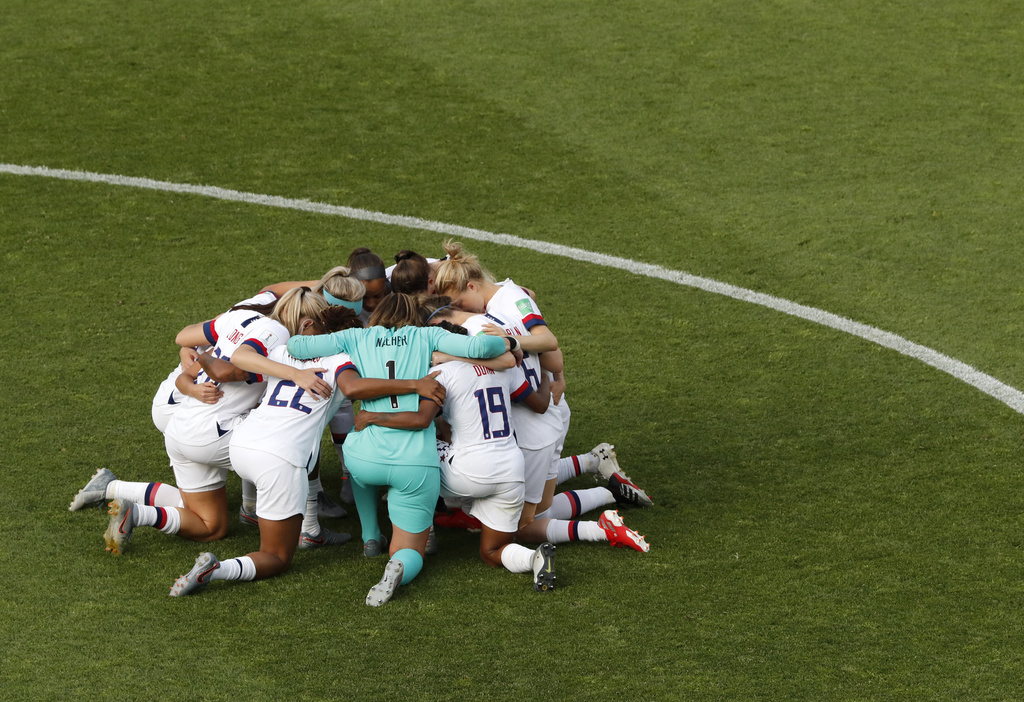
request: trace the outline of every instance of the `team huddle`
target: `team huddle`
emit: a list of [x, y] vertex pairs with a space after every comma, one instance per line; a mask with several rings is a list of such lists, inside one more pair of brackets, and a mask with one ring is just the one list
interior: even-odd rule
[[[228, 533], [227, 472], [232, 469], [242, 481], [241, 523], [259, 527], [260, 550], [224, 561], [207, 551], [171, 586], [170, 596], [192, 595], [216, 580], [256, 580], [288, 571], [296, 550], [345, 544], [351, 537], [322, 526], [319, 519], [345, 517], [346, 511], [323, 492], [319, 469], [322, 435], [328, 426], [344, 471], [341, 501], [356, 505], [365, 557], [390, 554], [380, 581], [370, 588], [365, 603], [380, 607], [422, 570], [425, 556], [438, 551], [434, 525], [479, 529], [481, 560], [514, 573], [532, 573], [535, 591], [555, 589], [554, 545], [574, 541], [602, 541], [646, 553], [649, 544], [609, 505], [649, 507], [652, 500], [620, 470], [612, 445], [602, 443], [586, 454], [560, 458], [570, 421], [562, 353], [531, 292], [509, 280], [498, 282], [458, 243], [446, 242], [444, 259], [428, 259], [408, 250], [399, 253], [390, 269], [369, 249], [355, 249], [346, 266], [334, 268], [318, 280], [276, 283], [210, 320], [184, 327], [176, 336], [181, 362], [156, 391], [152, 420], [163, 434], [176, 485], [123, 481], [101, 467], [69, 505], [71, 512], [109, 502], [106, 549], [117, 556], [124, 552], [136, 528], [148, 526], [198, 542], [221, 540]], [[556, 493], [558, 483], [585, 472], [594, 473], [606, 486]], [[379, 490], [384, 486], [391, 536], [383, 534], [378, 518]], [[603, 508], [597, 521], [579, 520], [580, 513]]]

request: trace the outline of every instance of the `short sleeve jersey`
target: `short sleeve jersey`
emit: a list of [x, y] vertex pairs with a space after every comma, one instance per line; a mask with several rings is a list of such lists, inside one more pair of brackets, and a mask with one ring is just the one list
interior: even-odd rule
[[322, 358], [299, 360], [288, 354], [285, 346], [281, 345], [269, 351], [268, 359], [300, 369], [325, 368], [317, 374], [331, 385], [332, 393], [329, 399], [316, 399], [293, 382], [272, 376], [267, 377], [266, 387], [260, 403], [232, 432], [231, 445], [262, 451], [277, 456], [298, 467], [309, 467], [311, 458], [317, 454], [324, 427], [346, 398], [337, 388], [337, 375], [346, 370], [356, 370], [348, 354], [337, 354]]
[[501, 371], [453, 360], [436, 367], [440, 374], [437, 379], [447, 390], [444, 415], [452, 429], [452, 459], [449, 464], [454, 471], [483, 483], [523, 482], [523, 456], [516, 441], [514, 420], [512, 414], [513, 403], [520, 401], [533, 392], [519, 368]]
[[[215, 404], [207, 404], [190, 397], [184, 397], [180, 406], [168, 424], [166, 435], [183, 444], [201, 446], [215, 441], [232, 430], [243, 415], [257, 405], [266, 385], [262, 376], [250, 373], [247, 381], [222, 383], [218, 385], [224, 394]], [[212, 347], [211, 352], [216, 357], [229, 361], [233, 352], [245, 343], [265, 357], [274, 348], [286, 342], [289, 336], [287, 329], [278, 322], [250, 310], [234, 310], [206, 323], [203, 328]], [[200, 373], [196, 383], [210, 382], [210, 378], [204, 373]]]

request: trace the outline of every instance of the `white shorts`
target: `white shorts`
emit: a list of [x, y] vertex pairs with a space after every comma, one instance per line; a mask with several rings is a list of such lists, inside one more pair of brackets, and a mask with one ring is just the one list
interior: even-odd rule
[[230, 433], [214, 442], [203, 446], [194, 446], [183, 444], [165, 435], [165, 447], [174, 472], [176, 485], [182, 492], [204, 492], [216, 490], [225, 486], [227, 473], [230, 466], [229, 449]]
[[560, 452], [558, 444], [552, 444], [540, 449], [534, 449], [520, 448], [524, 458], [524, 470], [526, 491], [525, 501], [532, 504], [540, 503], [543, 497], [545, 484], [550, 478], [557, 477], [557, 462]]
[[270, 520], [279, 521], [298, 515], [304, 514], [309, 485], [305, 467], [296, 467], [283, 459], [267, 452], [233, 445], [230, 449], [232, 469], [243, 479], [255, 483], [257, 492], [256, 513], [259, 518]]
[[[564, 395], [559, 404], [549, 406], [549, 412], [555, 412], [562, 421], [562, 431], [559, 439], [557, 443], [556, 461], [561, 455], [569, 429], [571, 412]], [[554, 474], [548, 477], [557, 477], [557, 467]]]
[[517, 532], [524, 502], [525, 488], [522, 482], [499, 483], [482, 483], [453, 472], [442, 470], [440, 493], [449, 507], [460, 507], [488, 527], [500, 532], [512, 533]]

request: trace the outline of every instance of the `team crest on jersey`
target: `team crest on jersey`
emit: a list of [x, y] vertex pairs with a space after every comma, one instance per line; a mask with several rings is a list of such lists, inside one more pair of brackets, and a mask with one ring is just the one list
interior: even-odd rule
[[242, 332], [238, 329], [233, 329], [228, 336], [228, 340], [230, 343], [237, 344], [241, 340], [243, 336]]
[[521, 315], [525, 317], [533, 312], [533, 308], [530, 300], [526, 298], [516, 301], [516, 305]]

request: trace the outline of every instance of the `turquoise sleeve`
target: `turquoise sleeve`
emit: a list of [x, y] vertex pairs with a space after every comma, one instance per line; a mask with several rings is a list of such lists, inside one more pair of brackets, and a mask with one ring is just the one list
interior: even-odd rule
[[435, 341], [437, 350], [455, 356], [471, 358], [492, 358], [500, 355], [506, 351], [506, 342], [504, 337], [492, 336], [480, 336], [468, 337], [460, 334], [456, 334], [437, 328], [438, 334]]
[[289, 338], [287, 346], [289, 354], [298, 359], [307, 359], [323, 357], [347, 351], [346, 340], [342, 332], [336, 332], [331, 334], [311, 336], [294, 335]]

